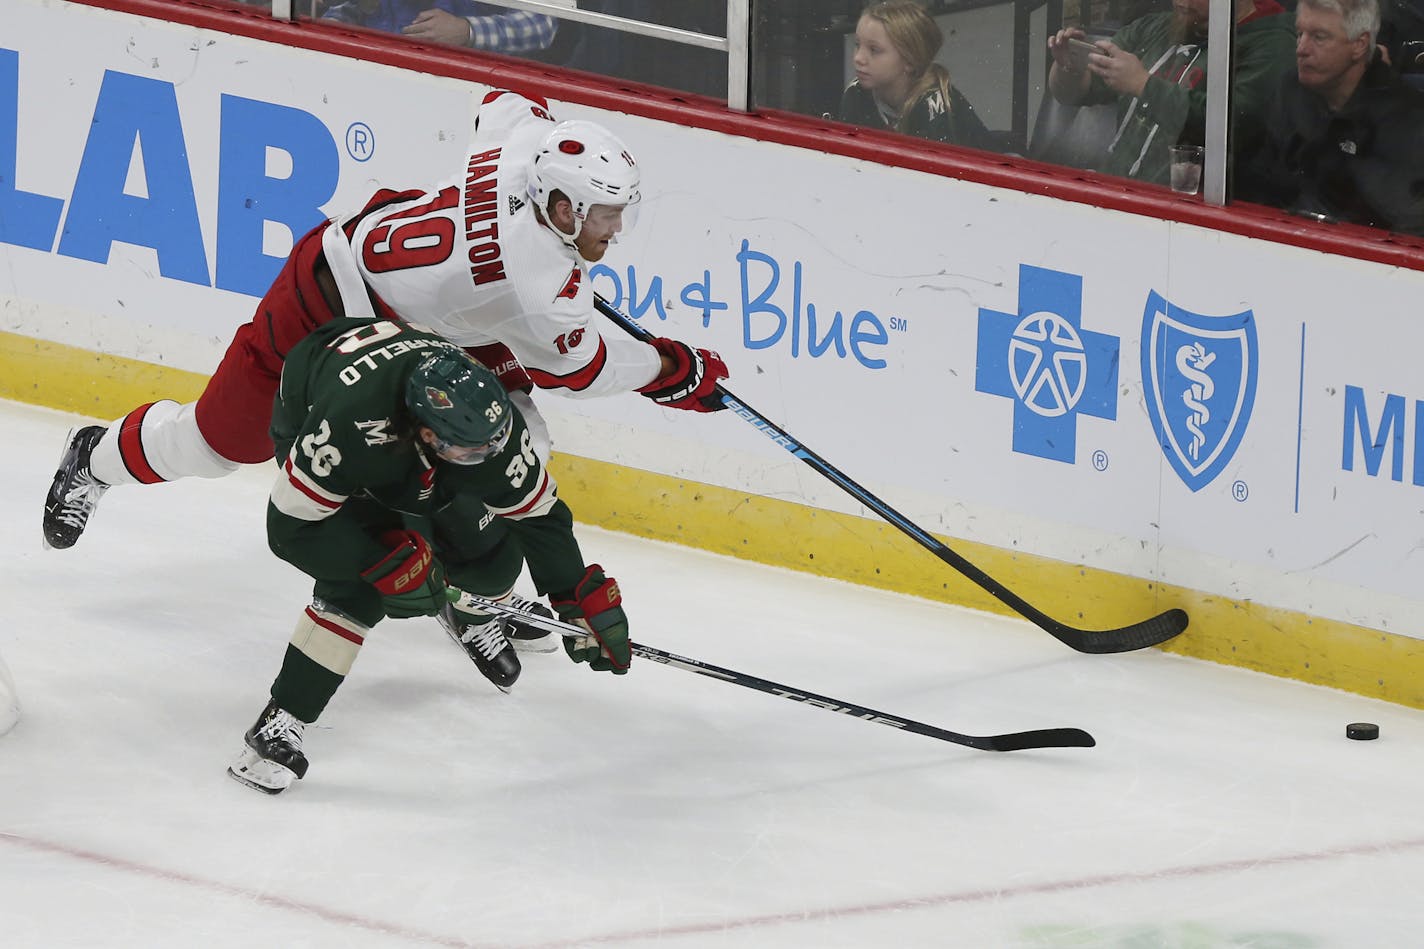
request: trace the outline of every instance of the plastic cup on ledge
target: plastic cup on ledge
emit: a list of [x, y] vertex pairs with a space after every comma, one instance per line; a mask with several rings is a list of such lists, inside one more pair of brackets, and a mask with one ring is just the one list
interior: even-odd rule
[[1200, 146], [1175, 146], [1170, 149], [1170, 185], [1173, 191], [1180, 193], [1194, 195], [1199, 192], [1203, 165], [1204, 149]]

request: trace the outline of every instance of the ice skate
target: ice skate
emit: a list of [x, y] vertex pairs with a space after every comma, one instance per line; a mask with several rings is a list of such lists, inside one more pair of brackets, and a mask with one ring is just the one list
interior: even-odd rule
[[279, 707], [275, 700], [270, 700], [256, 722], [245, 734], [246, 748], [229, 767], [228, 774], [239, 782], [268, 794], [277, 794], [287, 789], [294, 780], [302, 778], [308, 770], [308, 761], [301, 749], [305, 724]]
[[472, 660], [483, 675], [501, 691], [508, 692], [520, 675], [521, 664], [505, 632], [505, 623], [499, 618], [492, 618], [483, 623], [475, 624], [464, 622], [461, 615], [448, 603], [439, 614], [440, 623]]
[[[538, 653], [550, 653], [556, 651], [559, 645], [559, 635], [523, 621], [517, 617], [505, 615], [506, 635], [515, 649], [521, 652]], [[497, 602], [519, 610], [547, 618], [553, 618], [553, 611], [539, 601], [526, 599], [516, 593], [512, 593]]]
[[65, 549], [73, 546], [84, 531], [98, 501], [109, 486], [92, 475], [90, 465], [92, 451], [107, 429], [95, 425], [72, 429], [68, 435], [54, 479], [46, 499], [43, 521], [43, 538], [46, 548]]

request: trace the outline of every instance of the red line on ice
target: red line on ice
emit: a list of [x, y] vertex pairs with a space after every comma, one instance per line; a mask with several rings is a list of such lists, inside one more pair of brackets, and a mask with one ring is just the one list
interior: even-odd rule
[[639, 940], [822, 921], [959, 904], [978, 903], [1106, 886], [1148, 884], [1163, 880], [1214, 875], [1258, 868], [1324, 861], [1341, 857], [1390, 853], [1424, 847], [1424, 838], [1377, 844], [1363, 844], [1319, 851], [1251, 858], [1150, 871], [1130, 872], [1030, 883], [1012, 886], [945, 893], [863, 904], [723, 919], [685, 925], [619, 931], [565, 940], [528, 944], [527, 949], [551, 949], [601, 943], [618, 943]]
[[[602, 943], [613, 943], [829, 920], [960, 904], [969, 904], [1116, 885], [1140, 885], [1166, 880], [1206, 876], [1260, 868], [1325, 861], [1342, 857], [1392, 853], [1424, 847], [1424, 837], [1387, 843], [1363, 844], [1318, 851], [1250, 858], [1148, 871], [1117, 873], [929, 895], [870, 903], [712, 920], [701, 923], [625, 930], [532, 944], [528, 949], [546, 949]], [[124, 871], [312, 916], [343, 926], [353, 926], [414, 941], [466, 949], [478, 949], [481, 944], [324, 907], [251, 888], [208, 879], [12, 833], [0, 832], [0, 842], [75, 859], [109, 869]]]
[[341, 926], [353, 927], [410, 940], [461, 949], [477, 949], [481, 945], [461, 939], [438, 935], [404, 926], [324, 907], [251, 888], [203, 878], [53, 842], [44, 841], [16, 834], [0, 832], [0, 841], [32, 850], [68, 857], [111, 870], [123, 871], [173, 883], [177, 883], [269, 907], [287, 910], [316, 917]]

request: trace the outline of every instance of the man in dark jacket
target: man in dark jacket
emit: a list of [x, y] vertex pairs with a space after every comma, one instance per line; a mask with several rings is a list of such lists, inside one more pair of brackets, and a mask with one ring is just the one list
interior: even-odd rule
[[1267, 118], [1264, 143], [1253, 153], [1239, 155], [1236, 197], [1324, 218], [1370, 225], [1413, 234], [1424, 233], [1424, 94], [1400, 81], [1376, 52], [1380, 13], [1377, 0], [1301, 0], [1297, 12], [1297, 70], [1283, 78], [1276, 104]]

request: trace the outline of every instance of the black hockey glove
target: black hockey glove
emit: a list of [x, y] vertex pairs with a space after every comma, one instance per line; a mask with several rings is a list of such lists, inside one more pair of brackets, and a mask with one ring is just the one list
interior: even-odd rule
[[720, 393], [715, 392], [718, 381], [728, 377], [728, 370], [720, 355], [713, 350], [695, 349], [680, 341], [659, 337], [650, 341], [660, 355], [672, 361], [674, 368], [636, 391], [653, 401], [668, 407], [699, 412], [714, 412], [725, 409]]

